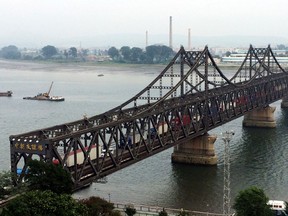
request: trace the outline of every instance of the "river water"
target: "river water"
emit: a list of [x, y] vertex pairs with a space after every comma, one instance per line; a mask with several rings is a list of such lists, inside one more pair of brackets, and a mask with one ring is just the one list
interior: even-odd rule
[[[274, 129], [242, 128], [242, 122], [243, 118], [239, 118], [209, 132], [218, 136], [215, 145], [215, 150], [218, 157], [218, 165], [209, 167], [175, 164], [171, 163], [171, 154], [174, 149], [169, 149], [108, 176], [106, 183], [94, 183], [89, 187], [75, 193], [73, 197], [82, 198], [93, 196], [99, 196], [113, 202], [132, 203], [165, 207], [170, 208], [180, 208], [199, 211], [222, 212], [223, 194], [223, 157], [224, 143], [221, 139], [221, 133], [230, 130], [234, 130], [235, 134], [230, 143], [231, 149], [231, 204], [239, 191], [251, 186], [257, 186], [263, 189], [270, 199], [288, 200], [288, 179], [287, 160], [288, 150], [287, 146], [288, 130], [288, 110], [279, 108], [281, 100], [271, 105], [276, 106], [275, 115], [278, 127]], [[68, 122], [80, 119], [85, 115], [89, 117], [103, 112], [118, 105], [135, 95], [154, 79], [165, 66], [137, 65], [133, 66], [95, 65], [69, 65], [46, 63], [33, 63], [6, 61], [0, 60], [0, 91], [12, 90], [14, 93], [12, 97], [0, 97], [0, 170], [9, 170], [10, 164], [10, 158], [9, 135], [17, 134]], [[39, 93], [48, 91], [51, 81], [55, 81], [50, 95], [65, 96], [65, 102], [30, 101], [21, 99], [26, 96], [33, 96]], [[105, 76], [97, 76], [101, 73]]]

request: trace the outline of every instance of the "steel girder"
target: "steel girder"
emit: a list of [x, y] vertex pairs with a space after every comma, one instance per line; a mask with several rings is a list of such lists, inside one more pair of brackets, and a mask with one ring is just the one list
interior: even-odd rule
[[[156, 79], [149, 84], [146, 88], [126, 102], [119, 106], [102, 114], [72, 122], [17, 135], [10, 135], [11, 163], [11, 169], [13, 173], [17, 174], [17, 169], [22, 170], [15, 181], [20, 182], [27, 170], [27, 161], [36, 158], [50, 163], [54, 162], [62, 166], [71, 173], [76, 189], [80, 188], [91, 182], [154, 154], [203, 134], [216, 127], [241, 116], [254, 109], [265, 107], [286, 95], [288, 78], [287, 73], [278, 63], [270, 48], [260, 49], [255, 49], [251, 46], [244, 61], [237, 72], [232, 77], [226, 77], [216, 64], [207, 47], [202, 51], [187, 52], [182, 48]], [[155, 89], [160, 92], [156, 96], [150, 93]], [[142, 100], [146, 100], [145, 104], [138, 104]], [[176, 66], [179, 70], [175, 71]]]

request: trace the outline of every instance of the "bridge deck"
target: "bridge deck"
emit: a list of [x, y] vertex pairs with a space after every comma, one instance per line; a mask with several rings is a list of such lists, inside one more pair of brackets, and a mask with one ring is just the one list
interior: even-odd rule
[[226, 77], [216, 64], [207, 47], [202, 51], [186, 51], [182, 48], [164, 69], [146, 88], [124, 103], [102, 114], [76, 121], [37, 130], [21, 134], [10, 136], [11, 162], [11, 171], [16, 174], [15, 182], [21, 181], [27, 171], [27, 161], [36, 157], [49, 163], [56, 163], [62, 166], [71, 173], [76, 190], [111, 173], [151, 156], [159, 152], [192, 139], [207, 132], [212, 129], [240, 117], [253, 110], [265, 107], [274, 102], [281, 99], [287, 95], [288, 74], [278, 63], [270, 47], [255, 49], [251, 46], [244, 61], [236, 73]]

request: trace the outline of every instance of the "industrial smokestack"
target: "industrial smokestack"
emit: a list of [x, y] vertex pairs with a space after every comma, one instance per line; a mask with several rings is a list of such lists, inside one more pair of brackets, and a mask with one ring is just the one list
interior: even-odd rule
[[191, 30], [189, 27], [188, 32], [188, 50], [191, 50]]
[[172, 50], [173, 49], [172, 42], [172, 16], [170, 16], [170, 22], [169, 35], [169, 46]]
[[148, 45], [148, 31], [146, 29], [146, 48]]

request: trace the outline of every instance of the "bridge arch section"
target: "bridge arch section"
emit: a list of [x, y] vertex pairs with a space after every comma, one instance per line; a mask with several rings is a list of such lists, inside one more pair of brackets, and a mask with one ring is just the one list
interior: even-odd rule
[[[207, 47], [200, 51], [185, 51], [182, 46], [175, 56], [159, 75], [144, 89], [127, 101], [118, 106], [99, 115], [88, 117], [75, 121], [16, 135], [10, 135], [11, 172], [15, 174], [15, 183], [22, 181], [24, 175], [27, 171], [27, 161], [36, 157], [48, 163], [56, 163], [71, 173], [75, 188], [78, 189], [98, 179], [169, 148], [175, 147], [175, 155], [186, 150], [191, 150], [190, 154], [202, 153], [211, 158], [212, 164], [217, 160], [212, 142], [213, 138], [207, 143], [194, 140], [209, 140], [206, 135], [209, 131], [230, 121], [243, 116], [255, 110], [266, 109], [270, 104], [288, 95], [288, 74], [278, 63], [270, 47], [266, 48], [254, 48], [250, 46], [244, 61], [234, 75], [223, 73], [217, 65]], [[209, 160], [202, 162], [208, 164]]]

